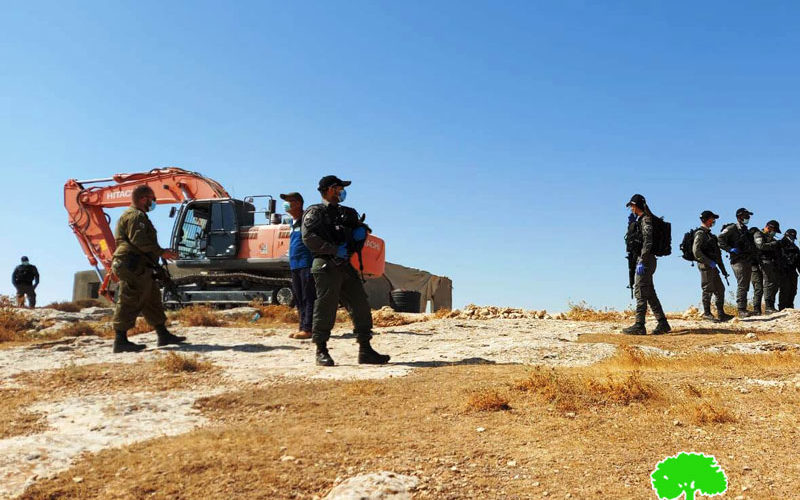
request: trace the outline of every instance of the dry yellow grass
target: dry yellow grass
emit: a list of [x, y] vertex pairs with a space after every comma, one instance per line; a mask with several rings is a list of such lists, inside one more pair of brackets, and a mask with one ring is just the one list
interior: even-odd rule
[[157, 363], [167, 371], [176, 373], [183, 372], [194, 372], [207, 371], [213, 368], [213, 363], [200, 359], [198, 355], [191, 356], [170, 351], [165, 355], [159, 358]]
[[[418, 476], [423, 486], [413, 498], [544, 498], [565, 498], [568, 492], [572, 498], [644, 498], [652, 494], [649, 473], [658, 461], [680, 449], [694, 449], [717, 456], [736, 490], [746, 485], [752, 498], [792, 498], [797, 486], [784, 479], [795, 474], [796, 407], [800, 401], [798, 392], [767, 389], [745, 395], [721, 383], [730, 379], [712, 371], [710, 378], [693, 371], [690, 390], [682, 372], [641, 372], [637, 377], [612, 371], [613, 383], [597, 374], [573, 369], [556, 370], [558, 377], [575, 382], [575, 391], [602, 402], [573, 416], [555, 410], [530, 391], [508, 390], [530, 375], [530, 367], [510, 365], [468, 365], [425, 369], [403, 378], [364, 382], [300, 381], [215, 396], [198, 401], [197, 407], [218, 424], [176, 437], [162, 438], [84, 456], [72, 469], [34, 485], [21, 498], [122, 497], [244, 498], [278, 499], [323, 497], [337, 479], [382, 469]], [[488, 394], [494, 389], [514, 411], [464, 411], [465, 395], [476, 393]], [[644, 383], [656, 387], [664, 401], [641, 395]], [[578, 384], [572, 376], [579, 373], [585, 377]], [[77, 475], [85, 479], [78, 485], [73, 480]], [[719, 394], [709, 392], [711, 386], [718, 387]], [[585, 383], [593, 376], [598, 384]]]
[[503, 411], [511, 409], [508, 397], [495, 390], [482, 390], [471, 393], [468, 398], [466, 404], [467, 411]]
[[633, 311], [629, 310], [620, 312], [612, 309], [599, 309], [593, 308], [583, 301], [576, 303], [569, 302], [569, 308], [565, 315], [568, 320], [579, 321], [611, 321], [616, 322], [623, 321], [629, 318], [633, 317]]
[[195, 326], [216, 327], [223, 326], [225, 322], [221, 319], [219, 315], [215, 314], [213, 309], [207, 306], [201, 305], [188, 306], [177, 311], [176, 318], [183, 324], [189, 326]]
[[18, 312], [13, 305], [10, 298], [6, 296], [0, 296], [0, 343], [5, 342], [12, 342], [26, 340], [28, 337], [23, 333], [32, 326], [31, 322]]
[[10, 437], [35, 433], [44, 431], [46, 426], [42, 415], [33, 413], [27, 410], [27, 407], [37, 400], [37, 392], [32, 389], [0, 389], [0, 439], [5, 439]]

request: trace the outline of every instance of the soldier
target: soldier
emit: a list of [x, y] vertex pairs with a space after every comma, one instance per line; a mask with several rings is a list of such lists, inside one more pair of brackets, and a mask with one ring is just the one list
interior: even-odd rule
[[656, 335], [666, 333], [671, 330], [654, 287], [653, 278], [657, 264], [657, 258], [653, 253], [654, 235], [653, 220], [654, 216], [647, 205], [644, 197], [636, 193], [626, 205], [635, 216], [635, 220], [630, 224], [626, 238], [632, 253], [636, 258], [634, 285], [634, 293], [636, 300], [636, 319], [635, 324], [622, 330], [624, 334], [639, 335], [646, 335], [645, 319], [648, 303], [658, 322], [652, 334]]
[[316, 345], [316, 364], [322, 366], [334, 366], [334, 361], [328, 352], [327, 345], [335, 320], [340, 299], [348, 309], [359, 345], [358, 362], [362, 364], [387, 364], [391, 356], [378, 354], [370, 345], [372, 334], [372, 322], [371, 311], [363, 285], [356, 271], [350, 263], [350, 258], [354, 249], [363, 244], [366, 239], [369, 228], [363, 223], [354, 209], [340, 205], [346, 198], [346, 187], [352, 183], [330, 175], [322, 178], [317, 186], [324, 202], [309, 207], [303, 216], [302, 227], [302, 241], [314, 255], [311, 270], [315, 280], [317, 297], [313, 311], [312, 340]]
[[[720, 234], [718, 239], [719, 247], [729, 253], [730, 260], [737, 282], [737, 308], [739, 318], [745, 318], [750, 316], [747, 307], [747, 297], [751, 282], [753, 266], [756, 261], [756, 251], [752, 236], [747, 226], [753, 213], [744, 208], [739, 208], [736, 212], [737, 222], [726, 225]], [[758, 307], [760, 308], [760, 301]]]
[[20, 265], [15, 268], [12, 274], [12, 283], [16, 290], [16, 295], [17, 307], [24, 307], [25, 303], [25, 298], [27, 295], [28, 304], [31, 309], [35, 308], [36, 302], [36, 294], [35, 290], [39, 283], [40, 279], [38, 271], [35, 265], [30, 264], [27, 256], [22, 256]]
[[798, 272], [800, 272], [800, 250], [795, 243], [797, 237], [797, 233], [795, 229], [788, 229], [780, 241], [781, 245], [780, 264], [780, 272], [779, 311], [788, 308], [794, 309], [794, 299], [797, 292]]
[[694, 232], [694, 239], [692, 248], [694, 256], [698, 263], [701, 279], [703, 314], [704, 319], [716, 321], [711, 312], [711, 299], [713, 294], [715, 300], [719, 321], [727, 321], [734, 318], [724, 312], [724, 300], [725, 288], [720, 277], [720, 273], [727, 277], [727, 273], [722, 262], [721, 253], [716, 236], [712, 234], [711, 230], [719, 216], [706, 209], [700, 216], [701, 226]]
[[314, 303], [316, 296], [314, 279], [311, 273], [311, 268], [313, 257], [309, 250], [302, 241], [301, 227], [304, 199], [298, 192], [279, 195], [284, 201], [284, 210], [292, 217], [289, 254], [290, 268], [292, 279], [292, 288], [299, 317], [299, 328], [297, 333], [292, 333], [289, 338], [302, 339], [308, 339], [312, 337], [312, 322]]
[[[765, 307], [764, 314], [772, 314], [776, 312], [775, 301], [779, 285], [779, 278], [777, 265], [780, 249], [780, 243], [774, 236], [781, 232], [778, 221], [769, 220], [762, 231], [755, 230], [754, 235], [754, 242], [757, 250], [760, 273], [754, 273], [753, 279], [755, 288], [754, 301], [754, 310], [760, 314], [761, 307], [761, 295], [758, 284], [763, 291]], [[758, 280], [763, 280], [760, 284]]]
[[140, 311], [148, 323], [156, 330], [158, 337], [157, 346], [177, 344], [186, 340], [185, 337], [172, 335], [165, 327], [166, 320], [160, 290], [153, 277], [152, 269], [161, 257], [172, 260], [177, 258], [176, 252], [162, 248], [158, 245], [156, 230], [146, 214], [156, 208], [155, 194], [148, 185], [140, 185], [132, 191], [132, 204], [121, 216], [116, 226], [115, 237], [117, 248], [113, 256], [112, 271], [119, 279], [118, 297], [113, 319], [113, 326], [115, 330], [114, 353], [142, 351], [146, 346], [130, 342], [127, 337], [127, 331], [133, 327]]

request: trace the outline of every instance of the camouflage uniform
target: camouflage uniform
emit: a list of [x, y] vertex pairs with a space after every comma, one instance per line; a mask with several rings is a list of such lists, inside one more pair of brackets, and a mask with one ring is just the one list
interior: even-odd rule
[[[752, 274], [755, 267], [754, 263], [756, 258], [752, 235], [745, 224], [738, 222], [729, 225], [721, 232], [718, 238], [719, 247], [730, 254], [731, 267], [737, 280], [737, 307], [740, 312], [745, 312], [747, 308], [747, 297], [751, 284]], [[736, 252], [730, 252], [735, 248]], [[759, 279], [759, 288], [761, 282]]]
[[644, 264], [644, 274], [636, 274], [634, 281], [634, 295], [636, 299], [636, 324], [644, 325], [648, 303], [654, 316], [660, 323], [665, 322], [666, 318], [654, 287], [653, 278], [657, 265], [657, 258], [652, 252], [654, 233], [652, 215], [643, 214], [631, 227], [636, 233], [630, 236], [635, 243], [633, 248], [639, 250], [638, 263]]
[[157, 261], [165, 251], [158, 244], [156, 230], [145, 212], [131, 206], [121, 216], [116, 226], [115, 237], [117, 248], [113, 256], [112, 271], [119, 279], [119, 288], [117, 294], [117, 302], [113, 319], [113, 326], [116, 331], [126, 331], [134, 327], [137, 316], [141, 312], [147, 322], [155, 328], [163, 327], [166, 321], [160, 289], [153, 277], [152, 264]]
[[[717, 310], [719, 317], [724, 317], [724, 298], [725, 288], [721, 279], [718, 266], [722, 265], [721, 255], [716, 236], [712, 234], [710, 228], [701, 225], [695, 232], [693, 246], [693, 253], [698, 263], [698, 267], [701, 276], [702, 302], [705, 314], [710, 315], [710, 307], [712, 296], [714, 296]], [[716, 266], [711, 263], [716, 262]]]
[[758, 265], [754, 267], [753, 278], [753, 282], [755, 290], [754, 297], [754, 309], [759, 313], [761, 309], [761, 299], [763, 294], [766, 311], [775, 311], [775, 301], [779, 285], [779, 277], [777, 267], [778, 252], [780, 251], [780, 243], [771, 234], [756, 230], [753, 236], [755, 245], [758, 251]]
[[790, 238], [786, 236], [780, 240], [781, 247], [780, 276], [779, 311], [788, 308], [794, 309], [794, 300], [797, 292], [798, 274], [800, 270], [800, 250], [797, 246]]

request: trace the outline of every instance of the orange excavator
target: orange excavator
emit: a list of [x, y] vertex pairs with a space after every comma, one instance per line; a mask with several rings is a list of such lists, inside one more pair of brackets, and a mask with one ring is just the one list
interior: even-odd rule
[[[219, 183], [198, 173], [171, 167], [130, 174], [118, 174], [109, 178], [86, 180], [68, 180], [64, 187], [64, 202], [69, 218], [69, 223], [91, 265], [95, 268], [101, 280], [99, 294], [113, 301], [116, 278], [110, 270], [116, 245], [109, 216], [103, 209], [130, 206], [132, 189], [145, 183], [153, 189], [158, 204], [180, 204], [171, 208], [170, 215], [175, 221], [172, 232], [170, 248], [179, 254], [174, 264], [181, 274], [173, 280], [174, 286], [164, 292], [165, 305], [170, 306], [201, 303], [224, 307], [245, 304], [255, 300], [289, 305], [293, 301], [288, 255], [291, 228], [286, 218], [276, 211], [276, 200], [270, 195], [253, 195], [240, 200], [232, 198]], [[381, 238], [369, 234], [359, 260], [357, 255], [352, 255], [351, 264], [367, 278], [379, 277], [384, 273], [385, 245]], [[255, 207], [257, 201], [266, 200], [266, 208], [257, 212]], [[256, 225], [255, 214], [263, 214], [266, 222]]]

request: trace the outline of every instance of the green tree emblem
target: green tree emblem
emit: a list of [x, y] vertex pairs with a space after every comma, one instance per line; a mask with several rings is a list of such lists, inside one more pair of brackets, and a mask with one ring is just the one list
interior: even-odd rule
[[721, 467], [716, 461], [715, 457], [699, 453], [690, 453], [682, 452], [674, 456], [668, 457], [658, 463], [651, 475], [652, 486], [660, 500], [671, 500], [678, 499], [685, 493], [685, 500], [694, 500], [696, 492], [706, 496], [714, 496], [723, 494], [727, 491], [728, 483], [727, 477]]

